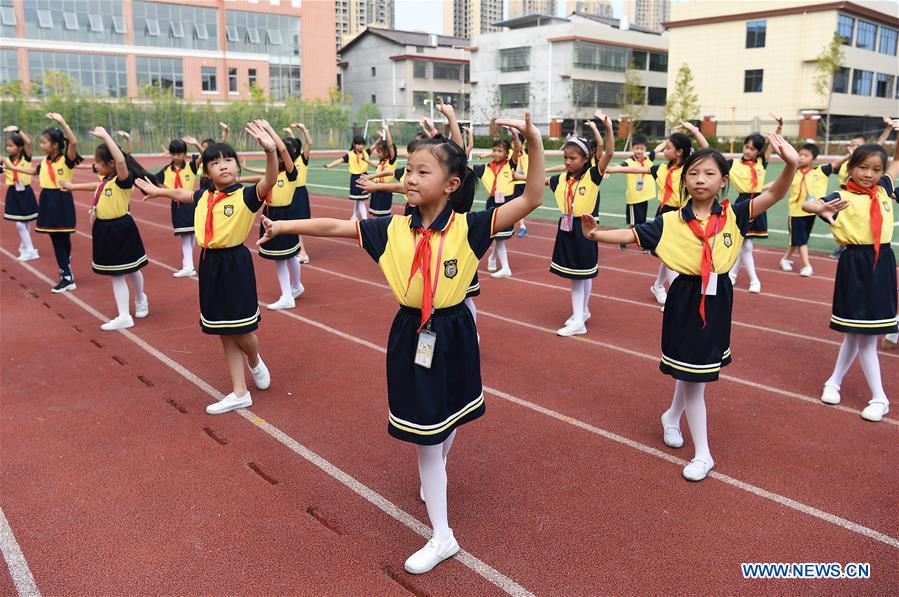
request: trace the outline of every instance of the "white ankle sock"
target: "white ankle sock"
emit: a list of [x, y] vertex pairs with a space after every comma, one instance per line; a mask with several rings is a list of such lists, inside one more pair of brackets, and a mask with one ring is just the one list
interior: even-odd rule
[[754, 282], [759, 281], [754, 263], [753, 248], [753, 241], [750, 239], [745, 239], [741, 248], [742, 263], [745, 267], [750, 278], [750, 282]]
[[449, 538], [450, 530], [448, 525], [447, 502], [447, 478], [443, 456], [444, 446], [441, 444], [428, 446], [424, 445], [416, 445], [418, 457], [420, 479], [426, 502], [426, 507], [433, 531], [433, 536], [439, 541], [444, 541]]
[[571, 281], [571, 300], [574, 323], [583, 325], [585, 316], [584, 309], [584, 297], [583, 292], [585, 284], [584, 285], [584, 280], [575, 279]]
[[592, 291], [593, 279], [590, 278], [583, 280], [584, 284], [583, 293], [583, 310], [585, 317], [589, 310], [589, 302]]
[[831, 386], [838, 390], [840, 389], [842, 381], [855, 359], [859, 351], [858, 334], [846, 333], [840, 348], [835, 366], [831, 376], [825, 383], [825, 385]]
[[674, 393], [671, 405], [668, 410], [663, 413], [664, 423], [666, 427], [672, 426], [679, 427], [680, 419], [684, 412], [685, 407], [684, 398], [684, 382], [680, 380], [676, 380]]
[[33, 251], [34, 248], [29, 230], [29, 225], [25, 222], [16, 222], [16, 227], [19, 235], [22, 248], [26, 251]]
[[180, 235], [182, 248], [182, 269], [194, 269], [193, 258], [194, 234], [184, 234]]
[[139, 298], [144, 296], [144, 278], [142, 272], [139, 270], [128, 275], [134, 289], [135, 297]]
[[877, 351], [877, 336], [871, 335], [858, 335], [858, 358], [870, 390], [872, 400], [885, 403], [889, 403], [883, 387]]
[[363, 220], [367, 219], [367, 212], [364, 201], [356, 201], [355, 209], [354, 212], [358, 219]]
[[286, 260], [277, 260], [275, 262], [276, 270], [279, 286], [281, 293], [281, 298], [291, 298], [290, 274]]
[[114, 296], [119, 317], [125, 317], [130, 315], [129, 306], [129, 291], [124, 274], [119, 276], [112, 276], [111, 280]]
[[664, 264], [660, 264], [659, 269], [656, 280], [653, 287], [659, 288], [663, 288], [665, 283], [667, 279], [667, 275], [668, 269]]
[[501, 269], [509, 269], [509, 262], [507, 252], [505, 245], [505, 240], [496, 240], [494, 244], [495, 244], [495, 249], [496, 255], [499, 260]]
[[300, 287], [301, 283], [301, 265], [297, 257], [293, 257], [293, 258], [286, 260], [291, 280], [291, 288], [295, 289]]
[[700, 458], [711, 464], [713, 463], [708, 444], [706, 406], [704, 400], [705, 383], [682, 382], [685, 411], [695, 451], [694, 458]]

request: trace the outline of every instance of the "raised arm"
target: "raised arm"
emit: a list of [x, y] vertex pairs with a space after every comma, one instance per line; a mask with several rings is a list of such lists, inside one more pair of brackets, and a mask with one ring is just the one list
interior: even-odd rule
[[504, 203], [497, 208], [494, 218], [494, 229], [499, 230], [510, 227], [533, 211], [543, 203], [545, 170], [544, 154], [542, 138], [538, 129], [532, 124], [530, 111], [524, 111], [524, 121], [512, 120], [497, 120], [497, 124], [508, 126], [516, 129], [522, 132], [529, 145], [529, 161], [527, 181], [523, 195], [514, 201]]
[[105, 128], [99, 126], [90, 131], [90, 135], [102, 141], [108, 148], [115, 163], [116, 169], [116, 179], [121, 182], [128, 180], [129, 173], [125, 157], [122, 151]]
[[63, 131], [67, 141], [66, 156], [69, 160], [74, 161], [77, 155], [77, 139], [69, 126], [60, 113], [48, 113], [46, 116], [58, 124]]
[[273, 221], [263, 216], [262, 223], [265, 233], [256, 243], [260, 246], [264, 243], [281, 234], [294, 234], [304, 236], [354, 238], [358, 237], [356, 222], [326, 218], [317, 218], [301, 220], [289, 220]]
[[602, 172], [607, 173], [621, 173], [644, 174], [650, 174], [652, 169], [648, 167], [634, 166], [609, 166]]
[[472, 152], [474, 147], [474, 139], [473, 128], [469, 122], [470, 125], [467, 127], [466, 131], [468, 142], [466, 149], [466, 157], [470, 158]]
[[[884, 116], [883, 119], [886, 125], [883, 131], [877, 139], [876, 143], [880, 145], [885, 146], [887, 140], [894, 129], [894, 121], [890, 117]], [[899, 138], [897, 138], [897, 144], [899, 144]]]
[[295, 167], [295, 164], [289, 153], [286, 146], [281, 138], [271, 126], [269, 122], [265, 120], [260, 120], [264, 129], [269, 135], [275, 143], [277, 153], [287, 173], [292, 173]]
[[276, 155], [276, 142], [266, 130], [272, 127], [264, 120], [258, 120], [246, 123], [245, 131], [264, 149], [266, 156], [266, 171], [262, 178], [256, 187], [258, 197], [262, 198], [266, 196], [276, 183], [278, 175], [278, 158]]
[[680, 123], [680, 127], [688, 131], [694, 138], [697, 142], [699, 148], [706, 148], [710, 146], [707, 141], [700, 131], [698, 127], [689, 122], [684, 121]]
[[245, 158], [241, 158], [241, 165], [242, 169], [248, 172], [259, 174], [263, 174], [266, 172], [265, 168], [258, 168], [249, 166]]
[[[776, 135], [782, 135], [783, 129], [783, 118], [779, 114], [773, 113], [768, 113], [777, 123], [777, 127], [775, 131]], [[774, 149], [770, 143], [765, 146], [764, 157], [765, 161], [769, 161], [768, 160], [774, 151]]]
[[133, 153], [133, 144], [131, 136], [127, 131], [122, 130], [118, 130], [115, 134], [126, 139], [126, 150], [129, 154]]
[[512, 153], [510, 159], [513, 162], [517, 164], [519, 162], [522, 151], [522, 143], [520, 138], [516, 130], [510, 127], [509, 127], [512, 144]]
[[295, 137], [292, 127], [283, 127], [282, 129], [287, 135], [288, 136], [292, 138], [296, 138]]
[[[604, 146], [603, 154], [598, 158], [597, 168], [600, 173], [605, 173], [607, 167], [613, 157], [615, 147], [614, 138], [614, 134], [611, 120], [608, 115], [602, 114], [602, 120], [604, 127], [606, 137], [608, 141]], [[600, 135], [597, 139], [598, 146], [602, 139], [602, 138]]]
[[798, 154], [795, 148], [778, 133], [768, 133], [768, 143], [784, 162], [784, 168], [769, 189], [752, 199], [752, 211], [753, 215], [761, 214], [788, 194], [798, 163]]
[[139, 178], [135, 180], [135, 186], [142, 191], [145, 195], [143, 199], [145, 201], [150, 199], [163, 198], [173, 200], [182, 203], [194, 203], [194, 191], [185, 188], [177, 189], [171, 189], [160, 186], [149, 179], [145, 178]]
[[4, 168], [9, 170], [14, 171], [25, 174], [32, 175], [36, 175], [38, 170], [34, 167], [26, 167], [19, 165], [14, 165], [11, 161], [7, 156], [3, 156], [2, 161], [3, 159]]
[[299, 128], [303, 134], [303, 148], [302, 150], [304, 158], [308, 161], [310, 154], [312, 143], [312, 138], [310, 133], [303, 123], [297, 122], [291, 123], [291, 127], [295, 128]]
[[894, 154], [892, 162], [887, 167], [886, 174], [894, 184], [899, 174], [899, 119], [891, 120], [890, 124], [891, 130], [897, 131], [897, 141], [894, 150]]
[[230, 126], [223, 122], [219, 122], [219, 125], [222, 129], [222, 135], [219, 143], [226, 143], [230, 136]]
[[324, 165], [324, 169], [329, 169], [343, 162], [344, 160], [343, 156], [340, 157]]
[[3, 132], [8, 133], [16, 133], [20, 135], [24, 143], [24, 153], [32, 157], [33, 153], [32, 139], [23, 131], [16, 125], [10, 125], [3, 128]]
[[98, 183], [72, 183], [62, 178], [59, 182], [60, 188], [66, 191], [88, 191], [95, 192], [100, 184]]
[[[185, 143], [196, 148], [198, 152], [202, 152], [202, 148], [199, 142], [195, 137], [191, 136], [185, 136], [181, 138]], [[167, 149], [166, 152], [167, 154]]]
[[460, 148], [464, 146], [461, 130], [459, 126], [458, 120], [452, 105], [445, 104], [441, 99], [437, 105], [438, 110], [447, 118], [450, 135], [451, 140], [457, 144]]

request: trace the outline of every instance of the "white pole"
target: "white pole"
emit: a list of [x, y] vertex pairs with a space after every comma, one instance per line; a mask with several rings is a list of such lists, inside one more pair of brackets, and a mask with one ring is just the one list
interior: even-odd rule
[[[548, 128], [551, 121], [551, 115], [552, 107], [551, 109], [552, 93], [552, 77], [551, 73], [552, 67], [552, 43], [547, 41], [548, 47], [547, 76], [547, 82], [546, 86], [547, 92], [547, 119], [546, 121]], [[549, 129], [546, 133], [549, 134]]]

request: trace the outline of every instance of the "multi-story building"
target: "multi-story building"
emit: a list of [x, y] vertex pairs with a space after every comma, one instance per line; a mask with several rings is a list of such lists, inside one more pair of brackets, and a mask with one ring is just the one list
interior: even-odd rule
[[599, 107], [616, 120], [623, 114], [620, 108], [626, 69], [633, 63], [645, 90], [644, 99], [646, 104], [640, 129], [652, 134], [663, 135], [668, 56], [666, 36], [640, 28], [630, 28], [616, 20], [578, 12], [569, 17], [526, 16], [496, 24], [506, 28], [503, 32], [483, 34], [472, 40], [471, 55], [472, 119], [480, 124], [496, 117], [519, 117], [523, 109], [529, 109], [541, 130], [559, 133], [550, 124], [556, 120], [564, 134], [579, 127]]
[[556, 15], [556, 0], [509, 0], [508, 5], [508, 18], [510, 19], [530, 14]]
[[468, 39], [485, 32], [491, 32], [500, 30], [492, 24], [503, 20], [503, 0], [443, 0], [443, 17], [444, 35], [454, 37]]
[[66, 72], [86, 91], [99, 96], [138, 97], [150, 89], [173, 92], [176, 96], [197, 100], [221, 101], [250, 97], [250, 86], [257, 86], [274, 99], [284, 99], [289, 96], [326, 97], [335, 79], [332, 1], [302, 2], [298, 0], [119, 0], [0, 0], [0, 83], [19, 79], [31, 92], [39, 92], [48, 71]]
[[673, 86], [677, 71], [683, 63], [692, 69], [695, 90], [704, 113], [715, 115], [724, 133], [740, 135], [759, 129], [760, 123], [769, 120], [768, 112], [779, 112], [786, 120], [786, 135], [814, 136], [815, 122], [800, 133], [799, 123], [827, 110], [828, 97], [816, 92], [817, 58], [830, 42], [835, 31], [842, 35], [844, 60], [833, 82], [830, 109], [833, 135], [868, 130], [872, 135], [881, 128], [883, 115], [896, 116], [899, 97], [897, 47], [899, 21], [892, 3], [816, 2], [805, 0], [775, 9], [761, 10], [755, 5], [749, 10], [744, 2], [717, 1], [675, 4], [672, 19], [666, 26], [669, 30], [669, 89]]
[[613, 18], [613, 8], [611, 0], [567, 0], [564, 14], [569, 15], [575, 12], [581, 12], [609, 18]]
[[385, 118], [392, 119], [420, 118], [431, 113], [432, 104], [426, 104], [425, 100], [435, 101], [438, 97], [453, 105], [461, 119], [467, 118], [469, 110], [469, 56], [465, 49], [469, 40], [424, 33], [369, 28], [341, 49], [339, 63], [343, 91], [351, 97], [354, 116], [362, 104], [369, 102], [377, 104]]
[[625, 0], [624, 5], [625, 9], [625, 13], [632, 24], [648, 29], [661, 32], [663, 29], [662, 23], [666, 22], [670, 19], [671, 11], [671, 0]]
[[335, 0], [336, 32], [337, 50], [370, 26], [390, 29], [394, 28], [395, 18], [395, 0]]

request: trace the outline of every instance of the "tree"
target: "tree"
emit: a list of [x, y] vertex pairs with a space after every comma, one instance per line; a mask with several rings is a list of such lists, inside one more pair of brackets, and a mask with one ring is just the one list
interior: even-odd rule
[[358, 124], [363, 125], [368, 120], [379, 120], [383, 118], [380, 108], [375, 103], [367, 102], [360, 105], [355, 118]]
[[700, 104], [693, 85], [693, 76], [690, 67], [686, 64], [682, 64], [678, 71], [676, 80], [673, 89], [669, 89], [665, 107], [666, 121], [671, 128], [683, 121], [689, 121], [698, 119], [700, 110]]
[[633, 61], [625, 72], [625, 79], [622, 91], [619, 98], [619, 107], [621, 116], [627, 118], [630, 124], [628, 136], [625, 145], [629, 147], [631, 136], [640, 123], [646, 111], [646, 92], [643, 86], [641, 77]]
[[815, 88], [818, 93], [826, 102], [825, 139], [825, 153], [830, 144], [831, 120], [831, 107], [833, 95], [833, 84], [835, 76], [839, 71], [844, 60], [843, 45], [843, 38], [835, 31], [832, 38], [822, 50], [816, 59], [816, 67]]

